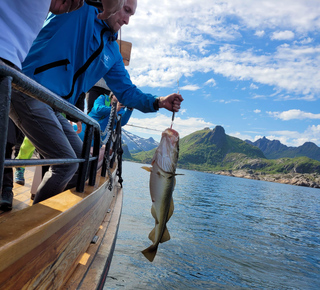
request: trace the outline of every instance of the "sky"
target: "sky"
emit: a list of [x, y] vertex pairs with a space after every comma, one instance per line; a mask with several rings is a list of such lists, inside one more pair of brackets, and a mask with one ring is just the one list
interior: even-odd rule
[[[179, 91], [184, 98], [181, 109], [175, 116], [173, 128], [179, 132], [181, 138], [205, 127], [213, 128], [218, 125], [224, 127], [226, 134], [242, 139], [256, 140], [264, 136], [271, 140], [277, 140], [288, 146], [299, 146], [308, 141], [320, 145], [320, 0], [189, 0], [182, 1], [174, 0], [138, 0], [138, 5], [135, 15], [131, 17], [129, 25], [124, 25], [121, 30], [121, 39], [132, 43], [130, 64], [127, 68], [133, 82], [143, 92], [163, 96]], [[124, 129], [145, 138], [152, 137], [159, 142], [163, 130], [171, 125], [172, 113], [161, 108], [157, 113], [144, 114], [135, 109], [128, 124], [149, 129], [125, 126]]]

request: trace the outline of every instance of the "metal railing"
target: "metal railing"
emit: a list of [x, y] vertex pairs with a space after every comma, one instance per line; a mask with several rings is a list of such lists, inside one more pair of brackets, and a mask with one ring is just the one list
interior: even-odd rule
[[[35, 166], [51, 165], [62, 164], [79, 163], [79, 172], [76, 190], [83, 193], [87, 175], [89, 178], [88, 185], [94, 185], [96, 176], [99, 155], [100, 143], [100, 127], [99, 123], [74, 106], [19, 71], [9, 66], [0, 60], [0, 189], [2, 188], [4, 167]], [[11, 91], [12, 87], [17, 90], [22, 92], [31, 97], [50, 105], [52, 108], [64, 113], [86, 124], [86, 127], [81, 158], [69, 159], [47, 159], [17, 160], [5, 159], [5, 154], [9, 117], [9, 112], [11, 97]], [[90, 157], [90, 149], [93, 138], [93, 148], [92, 157]], [[89, 176], [87, 174], [90, 166]]]

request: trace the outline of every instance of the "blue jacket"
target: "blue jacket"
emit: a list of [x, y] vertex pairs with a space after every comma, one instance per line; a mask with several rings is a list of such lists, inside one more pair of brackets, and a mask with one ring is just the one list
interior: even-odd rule
[[98, 10], [91, 6], [84, 4], [81, 8], [71, 13], [58, 15], [50, 14], [38, 36], [34, 42], [23, 64], [23, 72], [28, 76], [32, 78], [74, 105], [82, 92], [86, 92], [93, 87], [95, 83], [103, 77], [111, 90], [116, 96], [120, 102], [126, 106], [135, 108], [143, 112], [156, 112], [153, 106], [156, 96], [141, 92], [131, 81], [129, 75], [124, 66], [117, 42], [115, 40], [118, 34], [113, 34], [105, 22], [97, 19]]
[[[96, 120], [99, 124], [100, 125], [101, 133], [103, 133], [106, 128], [108, 124], [109, 118], [111, 111], [110, 101], [108, 105], [105, 103], [109, 101], [108, 96], [104, 95], [101, 95], [95, 100], [94, 105], [92, 109], [89, 114], [89, 116]], [[121, 122], [121, 126], [122, 126], [126, 125], [130, 118], [132, 113], [132, 111], [127, 109], [128, 108], [123, 108], [117, 112], [118, 116], [120, 114], [122, 115]], [[86, 126], [83, 122], [82, 127], [82, 132], [78, 134], [82, 141], [84, 140], [84, 134], [86, 127]], [[103, 138], [102, 139], [106, 137], [106, 135], [101, 137]], [[77, 129], [75, 125], [74, 127], [76, 129]]]

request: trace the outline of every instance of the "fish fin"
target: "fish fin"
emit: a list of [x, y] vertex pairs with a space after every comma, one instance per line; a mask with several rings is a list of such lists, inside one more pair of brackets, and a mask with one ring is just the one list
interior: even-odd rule
[[157, 252], [158, 244], [157, 246], [151, 245], [151, 246], [142, 251], [142, 253], [150, 262], [154, 262], [153, 261]]
[[175, 176], [180, 175], [186, 175], [184, 174], [175, 174]]
[[170, 240], [170, 235], [168, 230], [167, 227], [166, 227], [160, 241], [160, 243], [163, 243], [169, 240]]
[[155, 228], [153, 228], [151, 232], [150, 231], [148, 238], [149, 236], [149, 238], [153, 243], [155, 240]]
[[149, 172], [152, 172], [152, 167], [143, 166], [140, 168], [144, 169]]

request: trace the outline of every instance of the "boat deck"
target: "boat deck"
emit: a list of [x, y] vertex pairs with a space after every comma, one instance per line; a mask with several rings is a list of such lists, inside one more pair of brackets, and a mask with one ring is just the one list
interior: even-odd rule
[[[25, 171], [25, 186], [14, 183], [13, 194], [14, 192], [13, 207], [12, 211], [17, 211], [25, 208], [31, 206], [33, 202], [31, 199], [31, 195], [30, 190], [32, 185], [34, 173], [35, 171], [35, 167], [28, 167]], [[4, 212], [0, 211], [0, 217], [1, 215], [2, 214], [6, 214], [6, 212]]]

